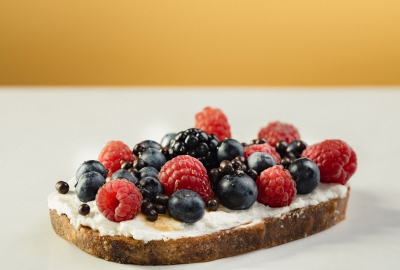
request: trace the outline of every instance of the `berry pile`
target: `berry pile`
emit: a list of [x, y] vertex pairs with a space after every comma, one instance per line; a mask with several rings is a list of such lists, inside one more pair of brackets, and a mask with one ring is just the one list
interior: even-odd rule
[[[256, 201], [271, 207], [283, 207], [289, 205], [297, 194], [307, 194], [313, 192], [320, 182], [345, 184], [354, 173], [357, 167], [357, 157], [352, 148], [341, 140], [328, 140], [309, 146], [301, 140], [298, 130], [293, 125], [279, 122], [272, 122], [258, 132], [258, 139], [252, 140], [250, 144], [240, 142], [231, 138], [230, 127], [226, 117], [221, 110], [208, 107], [196, 115], [196, 128], [192, 128], [176, 133], [168, 133], [162, 138], [161, 143], [151, 140], [145, 140], [135, 145], [131, 151], [122, 141], [111, 141], [102, 149], [97, 160], [84, 161], [76, 173], [75, 194], [82, 203], [77, 210], [81, 215], [88, 215], [91, 207], [86, 203], [95, 200], [99, 211], [109, 220], [119, 222], [132, 219], [141, 212], [150, 221], [156, 221], [158, 216], [168, 214], [175, 219], [187, 223], [192, 223], [201, 219], [207, 211], [217, 211], [220, 204], [229, 209], [242, 210], [250, 208]], [[67, 182], [58, 181], [55, 189], [61, 194], [71, 193]]]

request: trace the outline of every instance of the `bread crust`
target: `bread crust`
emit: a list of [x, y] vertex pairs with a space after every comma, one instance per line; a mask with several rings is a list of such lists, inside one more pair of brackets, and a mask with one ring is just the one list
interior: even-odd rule
[[66, 215], [58, 215], [56, 210], [50, 210], [50, 218], [54, 231], [63, 238], [89, 254], [106, 260], [126, 264], [153, 265], [163, 265], [204, 262], [237, 255], [264, 248], [268, 248], [302, 238], [317, 233], [330, 227], [345, 219], [347, 204], [349, 198], [350, 188], [345, 197], [334, 199], [316, 205], [294, 210], [278, 218], [265, 218], [262, 222], [245, 226], [239, 226], [231, 229], [197, 237], [183, 238], [172, 240], [155, 240], [147, 242], [124, 236], [102, 236], [97, 232], [88, 227], [82, 226], [75, 229]]

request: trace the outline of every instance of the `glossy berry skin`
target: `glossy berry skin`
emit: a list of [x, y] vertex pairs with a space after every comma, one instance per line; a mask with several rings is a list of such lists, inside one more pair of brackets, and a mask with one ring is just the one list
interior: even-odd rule
[[254, 170], [259, 174], [266, 169], [275, 165], [276, 165], [274, 158], [270, 155], [264, 152], [256, 152], [249, 156], [247, 160], [248, 164], [248, 168]]
[[236, 210], [242, 210], [250, 208], [253, 205], [257, 198], [258, 192], [257, 187], [253, 179], [246, 174], [242, 173], [237, 174], [233, 174], [225, 175], [218, 183], [216, 192], [220, 202], [222, 205], [229, 209]]
[[295, 140], [288, 144], [286, 151], [289, 152], [293, 153], [296, 158], [299, 158], [304, 150], [307, 146], [303, 141], [299, 140]]
[[162, 147], [166, 147], [170, 146], [170, 142], [176, 135], [176, 133], [169, 133], [167, 134], [163, 137], [161, 141], [161, 145]]
[[244, 149], [241, 143], [234, 139], [224, 139], [218, 147], [217, 154], [218, 162], [220, 163], [224, 160], [233, 160], [235, 157], [244, 155]]
[[122, 178], [127, 180], [135, 184], [138, 182], [138, 179], [130, 172], [128, 170], [120, 169], [112, 174], [111, 179], [112, 180], [118, 179], [122, 179]]
[[299, 158], [289, 165], [288, 170], [292, 176], [293, 179], [296, 183], [297, 194], [307, 194], [312, 192], [318, 185], [320, 181], [320, 172], [318, 166], [311, 160], [307, 158]]
[[132, 183], [126, 180], [122, 179], [116, 179], [118, 180], [111, 181], [107, 183], [100, 188], [96, 197], [96, 203], [99, 210], [109, 221], [119, 222], [133, 219], [137, 215], [140, 210], [142, 203], [142, 196], [138, 188]]
[[205, 212], [205, 204], [201, 197], [195, 192], [186, 189], [182, 189], [175, 192], [170, 198], [168, 202], [168, 210], [172, 217], [180, 221], [188, 223], [193, 223], [199, 220], [204, 216]]
[[275, 146], [279, 141], [284, 140], [288, 143], [292, 142], [294, 140], [299, 140], [300, 136], [298, 131], [293, 125], [276, 121], [277, 122], [272, 122], [270, 123], [265, 127], [260, 130], [258, 134], [258, 138], [263, 138], [267, 140], [270, 145]]
[[152, 177], [158, 179], [158, 177], [159, 171], [153, 167], [149, 166], [145, 167], [144, 166], [141, 170], [140, 168], [138, 175], [137, 175], [139, 179], [141, 179], [145, 177]]
[[170, 196], [178, 190], [184, 189], [188, 189], [193, 191], [200, 195], [201, 198], [205, 201], [209, 198], [214, 197], [212, 191], [210, 182], [205, 168], [201, 162], [195, 158], [187, 155], [183, 155], [174, 158], [166, 163], [162, 168], [159, 174], [159, 180], [164, 187], [165, 191], [165, 195]]
[[148, 148], [141, 152], [140, 157], [144, 162], [145, 164], [145, 166], [149, 166], [153, 167], [157, 170], [160, 170], [162, 166], [166, 163], [166, 159], [164, 155], [158, 150], [154, 148]]
[[287, 206], [291, 203], [293, 199], [296, 194], [296, 184], [288, 170], [285, 169], [281, 166], [277, 165], [263, 171], [257, 179], [256, 184], [259, 191], [257, 201], [265, 205], [272, 207], [282, 207]]
[[231, 138], [230, 126], [227, 119], [225, 115], [221, 110], [216, 108], [206, 107], [200, 112], [196, 114], [195, 118], [196, 120], [195, 127], [208, 133], [209, 134], [214, 134], [221, 141], [227, 138]]
[[357, 168], [357, 158], [356, 154], [348, 144], [340, 140], [328, 140], [315, 144], [308, 147], [303, 151], [302, 156], [313, 160], [317, 165], [320, 171], [320, 181], [326, 183], [338, 183], [344, 185], [355, 172]]
[[105, 179], [102, 175], [97, 172], [91, 171], [93, 172], [88, 172], [84, 174], [80, 177], [76, 186], [76, 193], [79, 200], [83, 202], [86, 202], [94, 200], [99, 189], [99, 188], [105, 184]]
[[58, 181], [55, 186], [56, 189], [60, 194], [64, 194], [68, 193], [69, 189], [69, 184], [66, 182], [62, 181]]
[[164, 189], [162, 185], [158, 179], [151, 177], [145, 177], [140, 180], [139, 181], [137, 186], [138, 186], [142, 194], [144, 200], [152, 202], [155, 202], [155, 199], [157, 195], [162, 194], [164, 193]]
[[121, 141], [109, 141], [99, 154], [98, 159], [104, 166], [108, 171], [108, 176], [110, 176], [117, 170], [121, 169], [121, 160], [130, 162], [134, 161], [133, 153], [128, 146]]
[[247, 160], [249, 156], [256, 152], [264, 152], [270, 155], [274, 158], [276, 164], [279, 164], [281, 159], [280, 155], [277, 152], [274, 147], [266, 143], [262, 144], [256, 144], [250, 145], [244, 148], [244, 156]]
[[84, 174], [88, 172], [94, 171], [99, 173], [105, 178], [107, 178], [107, 171], [103, 164], [100, 162], [96, 160], [89, 160], [84, 162], [83, 162], [78, 169], [76, 173], [76, 180], [78, 181], [79, 178]]
[[140, 143], [145, 149], [150, 148], [159, 149], [157, 150], [161, 149], [161, 145], [157, 142], [152, 140], [145, 140]]

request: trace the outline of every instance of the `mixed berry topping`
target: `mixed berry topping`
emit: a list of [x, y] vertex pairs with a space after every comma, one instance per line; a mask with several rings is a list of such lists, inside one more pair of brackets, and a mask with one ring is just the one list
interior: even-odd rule
[[227, 138], [231, 138], [230, 126], [228, 122], [227, 118], [223, 112], [219, 109], [207, 107], [200, 112], [196, 114], [195, 119], [196, 120], [195, 127], [208, 133], [209, 134], [215, 134], [220, 141], [221, 141]]
[[311, 159], [317, 164], [321, 175], [321, 182], [328, 183], [334, 183], [345, 184], [354, 173], [357, 167], [357, 159], [356, 154], [348, 144], [340, 140], [328, 140], [315, 144], [308, 147], [303, 151], [302, 156]]
[[100, 212], [109, 220], [112, 221], [119, 222], [132, 219], [137, 215], [141, 207], [142, 203], [142, 195], [138, 188], [132, 183], [124, 179], [118, 179], [109, 182], [102, 186], [98, 191], [96, 198], [96, 203]]
[[[260, 130], [258, 139], [252, 140], [250, 144], [240, 142], [231, 138], [230, 127], [226, 117], [221, 110], [208, 107], [196, 115], [196, 128], [192, 128], [176, 133], [167, 133], [160, 143], [150, 140], [145, 140], [135, 145], [132, 150], [121, 141], [110, 141], [102, 150], [97, 160], [87, 160], [77, 169], [75, 194], [82, 203], [77, 210], [82, 215], [88, 215], [91, 209], [86, 202], [95, 200], [100, 212], [109, 220], [119, 222], [132, 219], [140, 212], [150, 221], [156, 221], [160, 215], [168, 215], [182, 222], [192, 223], [201, 219], [207, 211], [218, 211], [219, 205], [234, 210], [242, 210], [250, 208], [256, 201], [271, 207], [284, 207], [291, 203], [296, 194], [307, 194], [313, 192], [320, 182], [345, 184], [354, 173], [357, 167], [357, 158], [353, 149], [341, 140], [329, 140], [309, 146], [301, 140], [298, 131], [293, 125], [279, 122], [272, 122]], [[69, 192], [68, 182], [58, 181], [55, 189], [63, 195]]]
[[100, 153], [98, 157], [98, 161], [101, 162], [108, 171], [108, 176], [110, 176], [117, 170], [121, 169], [121, 161], [125, 161], [132, 162], [134, 161], [134, 157], [132, 152], [128, 146], [121, 141], [109, 141]]

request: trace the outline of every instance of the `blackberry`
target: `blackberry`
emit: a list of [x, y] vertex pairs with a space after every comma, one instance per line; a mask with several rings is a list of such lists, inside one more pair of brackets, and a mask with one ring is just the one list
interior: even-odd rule
[[170, 141], [170, 146], [168, 152], [167, 158], [170, 159], [180, 155], [189, 155], [198, 159], [204, 166], [208, 172], [213, 168], [217, 168], [219, 165], [217, 158], [217, 147], [220, 142], [218, 138], [213, 134], [209, 134], [199, 129], [192, 128], [181, 132], [177, 133], [175, 137]]

